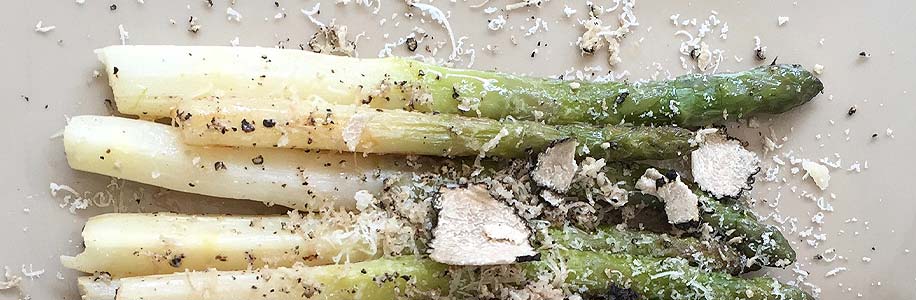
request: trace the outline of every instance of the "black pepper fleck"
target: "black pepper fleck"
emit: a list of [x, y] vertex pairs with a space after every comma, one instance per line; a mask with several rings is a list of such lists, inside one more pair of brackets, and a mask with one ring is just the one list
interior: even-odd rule
[[257, 157], [251, 159], [252, 163], [256, 165], [260, 165], [263, 164], [264, 160], [263, 156], [262, 155], [258, 155]]
[[116, 75], [118, 74], [119, 70], [119, 68], [115, 66], [114, 68], [113, 66], [113, 74]]
[[415, 52], [418, 46], [416, 39], [414, 37], [410, 37], [406, 39], [406, 45], [409, 51], [413, 52], [414, 50]]
[[255, 131], [255, 128], [253, 123], [249, 123], [246, 118], [241, 121], [241, 128], [243, 132], [249, 133]]
[[183, 254], [178, 254], [180, 255], [173, 256], [169, 261], [170, 266], [176, 268], [180, 267], [181, 264], [183, 259], [185, 258], [185, 255]]
[[764, 60], [766, 59], [766, 55], [764, 50], [761, 48], [756, 48], [758, 49], [754, 49], [756, 59], [760, 60]]
[[223, 162], [219, 161], [218, 161], [214, 163], [214, 169], [217, 171], [222, 170], [226, 170], [227, 168], [227, 167]]
[[618, 105], [623, 103], [628, 97], [630, 93], [627, 91], [623, 91], [618, 94], [615, 100], [615, 104], [617, 104]]
[[117, 5], [115, 4], [111, 4], [109, 8], [112, 12], [113, 11], [117, 9]]
[[521, 263], [535, 261], [540, 261], [541, 259], [541, 253], [537, 253], [533, 255], [530, 255], [516, 256], [515, 260], [517, 263]]
[[273, 119], [265, 119], [262, 121], [262, 125], [267, 128], [271, 128], [275, 126], [276, 125], [276, 121]]
[[847, 114], [849, 116], [850, 116], [854, 115], [857, 111], [857, 107], [855, 106], [851, 106], [848, 111]]

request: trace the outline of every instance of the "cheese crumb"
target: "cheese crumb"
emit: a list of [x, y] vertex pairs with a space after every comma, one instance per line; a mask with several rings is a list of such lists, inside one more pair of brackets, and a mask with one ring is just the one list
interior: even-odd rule
[[373, 115], [368, 113], [357, 113], [352, 115], [346, 126], [342, 131], [341, 135], [344, 142], [350, 152], [355, 152], [360, 141], [364, 129], [367, 124], [371, 120]]
[[237, 11], [231, 7], [227, 7], [226, 12], [227, 16], [227, 20], [238, 22], [241, 22], [242, 15]]
[[488, 20], [488, 29], [494, 31], [496, 31], [502, 29], [506, 23], [506, 18], [502, 15], [497, 15], [497, 17], [493, 19]]
[[575, 14], [576, 14], [577, 10], [573, 9], [566, 5], [564, 5], [563, 13], [564, 13], [567, 18], [569, 18]]
[[824, 70], [824, 66], [819, 64], [815, 64], [812, 71], [816, 74], [819, 75], [823, 74]]
[[804, 160], [802, 163], [802, 168], [807, 172], [802, 178], [806, 178], [810, 176], [817, 186], [822, 190], [826, 190], [829, 186], [829, 182], [830, 178], [829, 169], [825, 166], [816, 162], [808, 160]]
[[46, 272], [45, 271], [44, 269], [35, 270], [32, 264], [28, 264], [28, 269], [26, 269], [26, 265], [22, 265], [21, 267], [21, 271], [23, 275], [31, 279], [41, 278], [39, 277]]
[[122, 45], [126, 45], [126, 42], [129, 38], [129, 34], [125, 29], [122, 23], [118, 25], [119, 37], [120, 41]]
[[778, 24], [778, 26], [783, 26], [789, 21], [789, 17], [784, 16], [780, 16], [777, 18]]
[[47, 26], [43, 26], [43, 21], [38, 21], [38, 22], [35, 26], [35, 31], [41, 33], [46, 33], [56, 29], [56, 26], [51, 25]]
[[837, 267], [825, 273], [825, 278], [827, 278], [835, 276], [839, 273], [848, 269], [844, 267]]
[[356, 208], [360, 211], [365, 211], [374, 203], [375, 199], [371, 193], [366, 190], [359, 190], [354, 194], [354, 198], [356, 202]]
[[9, 267], [4, 266], [4, 270], [5, 270], [4, 274], [5, 278], [3, 281], [0, 281], [0, 290], [5, 290], [18, 287], [23, 279], [19, 276], [13, 275], [10, 271]]

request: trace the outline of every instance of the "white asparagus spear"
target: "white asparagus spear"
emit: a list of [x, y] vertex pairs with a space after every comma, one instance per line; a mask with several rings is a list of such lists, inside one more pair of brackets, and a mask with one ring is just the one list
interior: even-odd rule
[[115, 117], [91, 116], [72, 117], [64, 132], [64, 141], [68, 162], [74, 169], [106, 175], [185, 192], [228, 198], [253, 200], [281, 205], [302, 210], [315, 210], [325, 204], [332, 204], [337, 207], [355, 208], [354, 194], [361, 189], [376, 194], [381, 190], [385, 178], [398, 170], [399, 160], [376, 156], [365, 157], [358, 154], [276, 149], [260, 149], [186, 146], [181, 142], [179, 129], [162, 124]]
[[377, 213], [352, 214], [337, 212], [301, 215], [292, 211], [289, 216], [266, 216], [180, 215], [167, 213], [147, 214], [106, 214], [93, 217], [88, 220], [82, 232], [86, 250], [74, 257], [62, 255], [61, 262], [66, 267], [89, 273], [109, 273], [113, 278], [171, 273], [186, 270], [243, 270], [247, 268], [276, 267], [288, 267], [298, 263], [309, 265], [322, 265], [347, 261], [356, 262], [380, 256], [380, 239], [365, 234], [378, 234], [363, 228], [371, 224], [392, 224], [393, 220]]
[[382, 110], [351, 105], [336, 105], [315, 97], [307, 101], [241, 99], [231, 98], [188, 100], [178, 103], [175, 119], [182, 129], [183, 142], [195, 145], [216, 145], [246, 147], [272, 147], [306, 149], [319, 149], [368, 153], [411, 154], [445, 156], [472, 156], [486, 154], [497, 156], [520, 157], [527, 155], [526, 149], [546, 147], [555, 140], [570, 137], [564, 132], [547, 125], [531, 122], [502, 122], [488, 119], [468, 118], [452, 115], [435, 115], [397, 110]]
[[[581, 124], [551, 125], [528, 121], [500, 121], [482, 118], [472, 118], [449, 114], [429, 114], [399, 110], [386, 110], [354, 105], [335, 105], [317, 97], [312, 97], [308, 100], [271, 100], [224, 97], [180, 101], [174, 120], [182, 128], [183, 142], [194, 145], [211, 145], [246, 147], [320, 149], [369, 153], [406, 154], [442, 156], [490, 156], [516, 158], [528, 157], [530, 150], [541, 151], [559, 140], [574, 138], [592, 155], [610, 160], [630, 160], [674, 158], [692, 149], [690, 139], [694, 136], [690, 131], [669, 127], [644, 127], [608, 126], [600, 128]], [[613, 144], [612, 149], [604, 144]]]
[[[397, 59], [360, 59], [311, 53], [306, 51], [245, 47], [153, 46], [112, 46], [96, 50], [97, 55], [105, 66], [119, 112], [149, 119], [168, 117], [179, 100], [201, 97], [230, 95], [243, 98], [270, 98], [293, 99], [313, 95], [338, 103], [354, 104], [362, 101], [387, 77], [406, 78], [408, 70], [402, 65], [409, 60]], [[391, 105], [403, 105], [401, 100]]]
[[123, 278], [111, 280], [88, 276], [78, 278], [78, 284], [83, 300], [189, 300], [198, 299], [221, 300], [256, 299], [281, 300], [324, 299], [345, 300], [349, 299], [372, 300], [411, 299], [427, 299], [448, 292], [449, 278], [446, 266], [427, 259], [419, 259], [412, 256], [404, 256], [390, 259], [380, 259], [344, 265], [312, 266], [298, 266], [290, 268], [263, 269], [251, 271], [220, 271], [186, 272], [173, 274]]

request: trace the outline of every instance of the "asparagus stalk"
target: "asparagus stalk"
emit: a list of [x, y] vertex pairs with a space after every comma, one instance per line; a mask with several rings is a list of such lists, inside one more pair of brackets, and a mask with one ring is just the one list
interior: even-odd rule
[[272, 299], [276, 300], [295, 299], [358, 299], [365, 300], [412, 299], [427, 299], [433, 295], [446, 293], [448, 289], [447, 266], [429, 260], [407, 256], [388, 259], [380, 259], [358, 263], [309, 267], [303, 266], [288, 268], [263, 269], [252, 271], [207, 271], [124, 278], [103, 282], [92, 277], [82, 277], [77, 281], [84, 300], [168, 300], [205, 298], [210, 300], [231, 299]]
[[[452, 275], [461, 271], [426, 259], [408, 256], [388, 259], [380, 259], [346, 265], [282, 268], [253, 271], [214, 271], [179, 273], [167, 275], [126, 278], [102, 284], [90, 277], [79, 278], [79, 284], [84, 300], [140, 300], [191, 299], [202, 294], [211, 299], [357, 299], [366, 300], [407, 298], [422, 299], [448, 295], [461, 299], [465, 288], [477, 286]], [[561, 265], [567, 270], [566, 283], [583, 289], [572, 289], [587, 294], [603, 294], [610, 285], [627, 286], [649, 299], [735, 299], [774, 300], [814, 299], [797, 288], [784, 285], [773, 279], [766, 278], [744, 279], [720, 273], [711, 273], [689, 266], [684, 259], [639, 257], [627, 255], [615, 255], [576, 251], [562, 251], [556, 259], [562, 262], [548, 260], [521, 265], [524, 275], [520, 278], [503, 278], [510, 283], [521, 285], [536, 280], [538, 274], [553, 274]], [[458, 287], [451, 291], [450, 286]]]
[[[722, 201], [716, 201], [706, 193], [702, 193], [708, 200], [703, 203], [704, 207], [700, 217], [730, 240], [739, 251], [752, 260], [750, 263], [754, 263], [766, 266], [779, 267], [787, 267], [796, 261], [796, 253], [787, 240], [777, 228], [768, 224], [761, 223], [753, 213], [733, 199], [726, 199]], [[701, 193], [696, 187], [694, 192]]]
[[[130, 214], [122, 213], [96, 216], [88, 219], [82, 233], [86, 250], [74, 257], [61, 256], [62, 264], [66, 267], [88, 273], [106, 273], [115, 278], [172, 273], [186, 270], [203, 271], [208, 269], [225, 270], [244, 270], [248, 268], [275, 267], [290, 267], [296, 264], [323, 265], [347, 261], [357, 262], [380, 257], [381, 240], [362, 236], [356, 217], [346, 214], [332, 213], [328, 215], [308, 214], [304, 216], [243, 216], [155, 214]], [[740, 272], [742, 267], [737, 254], [718, 244], [648, 232], [628, 232], [609, 227], [600, 229], [594, 234], [571, 228], [552, 230], [550, 234], [556, 243], [564, 248], [623, 254], [665, 257], [681, 257], [696, 265], [719, 271]]]
[[380, 157], [312, 151], [307, 153], [293, 150], [205, 147], [183, 145], [177, 128], [155, 123], [114, 117], [80, 116], [71, 118], [64, 132], [64, 144], [68, 162], [74, 169], [112, 176], [180, 191], [219, 197], [254, 200], [281, 205], [302, 210], [313, 210], [325, 204], [348, 208], [356, 207], [353, 196], [359, 189], [374, 193], [381, 191], [384, 178], [400, 170], [399, 161]]
[[[75, 169], [117, 177], [172, 189], [214, 196], [252, 200], [283, 205], [291, 208], [306, 209], [318, 206], [324, 201], [339, 207], [351, 209], [355, 207], [354, 194], [361, 189], [377, 195], [382, 191], [384, 178], [403, 179], [397, 161], [382, 157], [320, 153], [306, 153], [285, 149], [235, 149], [188, 146], [181, 143], [178, 130], [165, 125], [121, 118], [84, 116], [72, 118], [65, 132], [64, 140], [69, 164]], [[737, 206], [720, 204], [695, 189], [707, 205], [700, 217], [733, 242], [743, 254], [769, 266], [777, 266], [794, 261], [795, 254], [788, 242], [775, 227], [761, 224], [746, 210]], [[628, 183], [621, 188], [634, 191], [633, 184], [646, 167], [621, 164], [609, 164], [604, 170], [611, 181]], [[250, 160], [260, 155], [264, 158], [263, 168], [257, 168]], [[338, 159], [354, 163], [352, 168], [337, 167]], [[217, 161], [227, 165], [226, 170], [211, 168]], [[641, 196], [646, 201], [657, 203], [658, 199], [648, 196]], [[200, 157], [200, 162], [194, 165], [195, 157]]]
[[[784, 267], [794, 262], [796, 258], [796, 254], [789, 243], [776, 227], [759, 222], [752, 212], [738, 204], [732, 199], [726, 199], [719, 202], [693, 184], [689, 184], [694, 192], [699, 198], [702, 206], [700, 220], [708, 224], [738, 249], [742, 254], [751, 259], [751, 263], [758, 263], [765, 266]], [[603, 170], [612, 182], [624, 182], [623, 188], [630, 191], [636, 191], [635, 182], [648, 166], [637, 164], [615, 163], [606, 165]], [[648, 195], [638, 195], [638, 199], [652, 205], [656, 205], [660, 203], [659, 199]]]
[[637, 256], [668, 257], [675, 257], [687, 260], [692, 265], [711, 270], [733, 274], [741, 274], [746, 268], [739, 254], [730, 248], [715, 241], [702, 241], [688, 237], [675, 237], [664, 234], [645, 232], [619, 230], [612, 226], [603, 226], [598, 228], [593, 232], [588, 232], [572, 227], [565, 227], [561, 229], [550, 229], [550, 236], [556, 243], [569, 249], [584, 251], [595, 251], [619, 254], [627, 254]]
[[643, 127], [607, 126], [600, 129], [584, 125], [562, 125], [554, 126], [528, 121], [501, 121], [441, 114], [434, 115], [398, 110], [385, 110], [349, 105], [335, 105], [316, 99], [309, 101], [263, 101], [220, 98], [179, 102], [175, 119], [182, 129], [184, 142], [196, 145], [221, 145], [225, 146], [321, 149], [370, 153], [388, 153], [445, 156], [465, 156], [484, 155], [515, 158], [528, 156], [529, 150], [541, 151], [555, 141], [573, 137], [586, 147], [591, 155], [614, 160], [666, 159], [682, 156], [694, 148], [689, 141], [693, 136], [690, 131], [672, 127]]
[[253, 216], [181, 215], [165, 213], [149, 214], [126, 214], [122, 213], [96, 216], [89, 219], [82, 231], [85, 250], [75, 257], [61, 256], [61, 262], [66, 267], [89, 273], [107, 273], [114, 277], [124, 277], [172, 273], [187, 270], [244, 270], [248, 268], [291, 266], [298, 263], [309, 265], [322, 265], [346, 261], [357, 262], [381, 256], [377, 241], [371, 241], [356, 233], [358, 226], [354, 218], [345, 214], [320, 215], [312, 214], [294, 218], [287, 216]]
[[[586, 252], [567, 251], [559, 257], [565, 264], [566, 270], [571, 270], [566, 282], [575, 286], [582, 286], [591, 291], [604, 291], [609, 283], [621, 286], [627, 286], [647, 299], [747, 299], [751, 300], [776, 299], [784, 300], [793, 299], [815, 299], [798, 288], [785, 285], [772, 278], [760, 277], [745, 279], [715, 272], [709, 272], [689, 266], [686, 260], [675, 258], [655, 258], [624, 255], [603, 255]], [[534, 269], [549, 268], [549, 262], [537, 262]]]
[[492, 72], [446, 68], [401, 58], [361, 59], [317, 54], [301, 51], [266, 48], [158, 46], [112, 46], [97, 50], [98, 57], [105, 65], [119, 111], [147, 118], [167, 118], [180, 100], [214, 96], [269, 99], [303, 99], [314, 95], [336, 104], [367, 104], [372, 108], [403, 109], [499, 119], [510, 116], [520, 120], [544, 121], [549, 124], [587, 123], [604, 125], [625, 123], [662, 125], [669, 124], [691, 127], [706, 126], [717, 122], [756, 115], [781, 113], [805, 103], [823, 90], [823, 85], [815, 76], [798, 65], [783, 64], [759, 67], [742, 72], [710, 75], [686, 75], [670, 80], [643, 83], [578, 81], [536, 78]]

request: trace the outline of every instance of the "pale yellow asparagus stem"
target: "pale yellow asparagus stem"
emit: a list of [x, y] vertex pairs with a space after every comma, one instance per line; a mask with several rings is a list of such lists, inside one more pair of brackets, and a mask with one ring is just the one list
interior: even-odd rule
[[84, 300], [189, 300], [193, 299], [226, 300], [251, 299], [290, 300], [312, 299], [357, 300], [424, 299], [447, 293], [449, 278], [446, 273], [447, 267], [429, 260], [407, 256], [390, 259], [381, 259], [345, 265], [337, 265], [267, 269], [251, 271], [218, 271], [190, 272], [151, 276], [125, 278], [108, 281], [91, 277], [82, 277], [77, 281]]
[[[451, 115], [434, 115], [398, 110], [380, 111], [372, 108], [349, 105], [337, 105], [315, 98], [310, 101], [293, 101], [285, 100], [263, 101], [252, 99], [223, 98], [183, 101], [178, 106], [176, 119], [182, 130], [185, 143], [197, 145], [215, 145], [249, 147], [271, 147], [363, 152], [368, 153], [391, 153], [447, 156], [447, 155], [464, 156], [490, 152], [502, 156], [519, 156], [527, 154], [516, 140], [529, 133], [522, 124], [502, 123], [494, 120], [465, 118]], [[527, 142], [542, 147], [557, 139], [565, 137], [559, 130], [549, 130], [550, 136], [538, 136]], [[497, 137], [505, 127], [507, 133]], [[485, 145], [493, 139], [493, 145]]]
[[62, 265], [88, 273], [107, 273], [114, 277], [123, 277], [173, 273], [185, 270], [206, 270], [210, 268], [221, 270], [244, 270], [250, 267], [288, 267], [298, 263], [309, 265], [320, 265], [347, 261], [356, 262], [380, 256], [379, 247], [356, 233], [358, 224], [353, 215], [344, 213], [315, 214], [284, 216], [234, 216], [204, 215], [200, 216], [160, 213], [156, 214], [106, 214], [90, 218], [82, 232], [86, 250], [74, 257], [61, 256]]
[[[308, 96], [318, 96], [333, 102], [351, 104], [359, 103], [387, 77], [405, 77], [407, 69], [401, 67], [401, 60], [385, 59], [360, 59], [311, 53], [306, 51], [243, 47], [151, 46], [110, 46], [95, 51], [105, 66], [118, 109], [122, 113], [153, 119], [168, 117], [180, 99], [229, 95], [245, 98], [262, 98], [297, 99]], [[396, 105], [402, 105], [403, 101], [397, 101]]]
[[80, 116], [71, 119], [64, 132], [64, 142], [68, 163], [74, 169], [112, 176], [180, 191], [219, 197], [253, 200], [272, 203], [303, 210], [311, 210], [330, 201], [336, 207], [355, 208], [354, 194], [361, 189], [375, 194], [381, 190], [384, 178], [399, 169], [398, 160], [375, 156], [366, 156], [350, 153], [333, 153], [326, 151], [292, 151], [288, 150], [189, 146], [182, 143], [178, 129], [162, 124], [114, 117]]
[[182, 129], [184, 143], [196, 145], [211, 145], [249, 147], [323, 149], [327, 150], [441, 156], [489, 156], [513, 158], [526, 158], [533, 152], [541, 151], [560, 139], [575, 138], [582, 147], [579, 152], [611, 160], [636, 160], [674, 158], [689, 152], [694, 146], [689, 142], [693, 135], [690, 131], [671, 127], [646, 127], [608, 126], [600, 128], [580, 124], [550, 125], [529, 121], [501, 121], [448, 114], [429, 114], [399, 110], [386, 110], [354, 105], [337, 105], [316, 97], [306, 100], [271, 100], [226, 97], [180, 101], [174, 118]]

